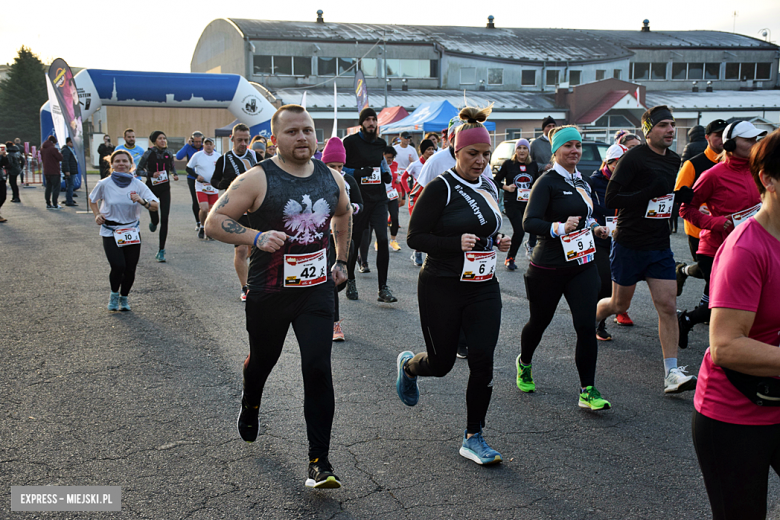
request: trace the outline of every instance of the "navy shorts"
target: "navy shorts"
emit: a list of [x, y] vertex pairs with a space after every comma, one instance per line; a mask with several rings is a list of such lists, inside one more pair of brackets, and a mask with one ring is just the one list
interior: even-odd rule
[[612, 246], [610, 254], [610, 265], [612, 280], [620, 286], [634, 286], [637, 282], [649, 278], [665, 280], [676, 280], [675, 262], [671, 248], [663, 250], [636, 250], [621, 245], [612, 239]]

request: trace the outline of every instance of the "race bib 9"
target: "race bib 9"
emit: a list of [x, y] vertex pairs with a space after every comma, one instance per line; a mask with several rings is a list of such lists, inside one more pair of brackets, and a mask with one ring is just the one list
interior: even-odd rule
[[156, 172], [159, 174], [157, 178], [153, 177], [151, 177], [151, 182], [153, 186], [156, 185], [169, 182], [168, 181], [168, 176], [167, 171], [163, 170], [163, 171]]
[[371, 175], [362, 177], [361, 180], [361, 184], [381, 184], [381, 169], [378, 167], [374, 167]]
[[671, 217], [672, 213], [674, 198], [674, 193], [673, 193], [660, 197], [651, 199], [648, 203], [645, 218], [654, 219], [667, 219]]
[[759, 203], [755, 206], [747, 209], [733, 214], [731, 216], [732, 222], [735, 227], [743, 223], [748, 219], [758, 213], [763, 204]]
[[466, 282], [484, 282], [492, 279], [494, 275], [496, 266], [496, 260], [497, 256], [495, 251], [479, 252], [470, 251], [464, 253], [464, 264], [460, 280]]
[[327, 280], [327, 257], [325, 248], [316, 252], [304, 254], [292, 254], [284, 255], [284, 287], [305, 287], [317, 285], [323, 283]]
[[591, 261], [593, 257], [589, 256], [595, 254], [595, 244], [591, 230], [588, 228], [565, 235], [560, 237], [566, 261], [577, 261], [581, 264], [587, 263]]
[[114, 239], [118, 247], [124, 247], [130, 245], [140, 244], [141, 242], [139, 230], [140, 229], [132, 227], [134, 228], [123, 228], [114, 230]]

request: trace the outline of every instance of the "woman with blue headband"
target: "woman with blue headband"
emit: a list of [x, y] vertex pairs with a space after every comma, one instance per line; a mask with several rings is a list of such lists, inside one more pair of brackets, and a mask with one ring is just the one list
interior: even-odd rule
[[582, 137], [575, 126], [562, 126], [550, 132], [554, 166], [534, 183], [524, 217], [523, 226], [527, 232], [537, 235], [539, 239], [532, 255], [529, 267], [525, 274], [526, 292], [529, 301], [530, 317], [521, 334], [521, 353], [516, 360], [518, 388], [524, 392], [535, 392], [535, 383], [532, 373], [532, 359], [546, 329], [552, 320], [561, 297], [565, 297], [569, 305], [577, 337], [575, 360], [581, 384], [578, 406], [592, 410], [604, 410], [611, 407], [594, 386], [597, 356], [596, 324], [595, 320], [600, 280], [595, 260], [594, 235], [600, 238], [608, 238], [608, 230], [593, 219], [594, 206], [590, 187], [576, 168], [582, 154]]

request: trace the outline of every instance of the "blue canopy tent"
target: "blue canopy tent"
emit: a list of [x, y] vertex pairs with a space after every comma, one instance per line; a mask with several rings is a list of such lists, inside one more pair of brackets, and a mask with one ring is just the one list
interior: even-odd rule
[[[392, 134], [399, 134], [405, 131], [412, 133], [440, 132], [448, 127], [449, 121], [454, 117], [458, 115], [459, 110], [447, 100], [423, 103], [411, 114], [404, 119], [379, 127], [383, 135]], [[494, 122], [486, 121], [484, 124], [489, 132], [495, 132], [496, 127]]]

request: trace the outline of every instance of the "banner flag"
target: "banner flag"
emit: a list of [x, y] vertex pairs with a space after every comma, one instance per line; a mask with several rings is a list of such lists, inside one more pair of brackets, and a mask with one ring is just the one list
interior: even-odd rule
[[354, 88], [356, 96], [357, 102], [357, 107], [358, 113], [369, 106], [368, 93], [364, 75], [362, 71], [358, 71], [355, 76]]
[[[49, 97], [52, 108], [52, 116], [55, 121], [55, 129], [60, 147], [65, 145], [65, 137], [70, 136], [73, 142], [73, 146], [86, 190], [86, 169], [81, 110], [78, 91], [76, 87], [71, 69], [63, 59], [59, 58], [52, 62], [47, 75], [50, 85]], [[64, 119], [67, 134], [61, 136], [55, 117], [54, 101], [55, 97], [60, 110], [60, 117]], [[80, 182], [76, 180], [74, 185], [78, 186]]]
[[337, 110], [338, 105], [337, 90], [336, 83], [334, 80], [334, 101], [333, 105], [334, 109], [334, 117], [333, 128], [331, 137], [337, 137], [337, 127], [338, 123]]

